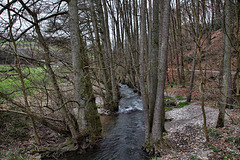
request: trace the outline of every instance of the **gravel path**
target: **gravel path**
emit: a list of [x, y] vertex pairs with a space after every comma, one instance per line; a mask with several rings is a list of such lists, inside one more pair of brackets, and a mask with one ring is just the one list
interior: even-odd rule
[[[218, 109], [207, 107], [205, 107], [205, 110], [207, 118], [207, 126], [208, 124], [210, 142], [206, 142], [204, 133], [202, 128], [203, 124], [203, 119], [201, 107], [197, 101], [188, 105], [182, 108], [174, 108], [172, 111], [166, 112], [166, 118], [172, 120], [165, 123], [165, 127], [167, 130], [166, 138], [169, 146], [165, 151], [164, 149], [161, 156], [161, 160], [199, 160], [197, 159], [212, 160], [227, 159], [236, 160], [240, 159], [240, 128], [239, 123], [234, 125], [228, 115], [225, 116], [225, 127], [215, 129], [218, 116]], [[238, 108], [234, 110], [227, 110], [228, 114], [235, 118], [235, 120], [240, 120], [240, 112]]]
[[[201, 106], [196, 104], [196, 102], [194, 103], [192, 103], [182, 108], [176, 108], [171, 111], [167, 112], [166, 113], [166, 118], [168, 119], [172, 119], [172, 121], [168, 122], [167, 121], [165, 126], [167, 130], [175, 130], [181, 128], [182, 128], [185, 126], [196, 126], [194, 125], [202, 126], [203, 124], [203, 118]], [[210, 127], [215, 127], [216, 125], [218, 114], [218, 109], [211, 108], [209, 107], [205, 107], [205, 109], [207, 120], [207, 125]], [[226, 114], [225, 118], [227, 119], [229, 118]]]

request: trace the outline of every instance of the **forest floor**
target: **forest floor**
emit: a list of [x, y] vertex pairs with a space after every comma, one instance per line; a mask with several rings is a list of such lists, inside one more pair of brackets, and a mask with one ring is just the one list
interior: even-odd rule
[[[166, 113], [166, 118], [172, 121], [167, 121], [165, 126], [168, 132], [166, 135], [166, 139], [169, 145], [169, 150], [164, 152], [161, 156], [161, 160], [176, 159], [190, 159], [194, 160], [203, 159], [209, 159], [213, 160], [226, 159], [232, 160], [236, 159], [240, 159], [240, 108], [230, 109], [226, 109], [225, 123], [225, 127], [221, 128], [216, 128], [216, 123], [218, 116], [218, 109], [216, 109], [211, 101], [205, 102], [205, 109], [207, 118], [207, 122], [209, 138], [209, 142], [206, 142], [205, 135], [203, 129], [203, 118], [202, 113], [201, 104], [199, 100], [194, 100], [189, 104], [181, 108], [176, 108]], [[182, 88], [178, 88], [168, 89], [168, 96], [175, 97], [181, 95], [186, 97], [186, 88]]]
[[[205, 107], [207, 118], [208, 132], [210, 141], [206, 142], [205, 136], [202, 125], [203, 123], [202, 112], [199, 98], [201, 93], [195, 91], [193, 95], [193, 99], [191, 103], [186, 105], [184, 101], [188, 90], [175, 85], [172, 87], [167, 87], [167, 96], [177, 100], [186, 106], [172, 107], [172, 110], [166, 112], [166, 118], [170, 120], [166, 122], [166, 127], [167, 131], [166, 138], [170, 148], [162, 153], [161, 158], [162, 160], [175, 159], [182, 159], [186, 160], [190, 159], [194, 160], [203, 159], [215, 160], [222, 159], [230, 159], [228, 160], [240, 159], [240, 111], [239, 107], [234, 109], [227, 109], [226, 113], [225, 127], [221, 128], [215, 128], [218, 114], [218, 110], [215, 106], [215, 102], [208, 99], [205, 103]], [[13, 159], [23, 160], [28, 159], [39, 159], [42, 157], [38, 153], [32, 154], [31, 151], [36, 149], [36, 146], [32, 140], [31, 133], [32, 131], [26, 121], [27, 118], [16, 115], [0, 114], [0, 159], [12, 160]], [[49, 143], [57, 143], [54, 137], [58, 137], [58, 135], [40, 127], [41, 131], [47, 134], [47, 136], [41, 136], [46, 138], [45, 141]], [[3, 122], [4, 119], [8, 119], [10, 122]]]

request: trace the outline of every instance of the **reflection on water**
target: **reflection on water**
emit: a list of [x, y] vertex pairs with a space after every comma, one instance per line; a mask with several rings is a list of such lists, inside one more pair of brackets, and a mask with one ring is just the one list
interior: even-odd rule
[[144, 127], [142, 106], [140, 97], [129, 88], [125, 85], [120, 85], [120, 89], [122, 98], [121, 98], [119, 106], [119, 113], [115, 115], [111, 116], [101, 116], [101, 120], [103, 128], [103, 135], [104, 139], [97, 149], [95, 149], [82, 155], [76, 155], [72, 157], [66, 158], [69, 160], [145, 160], [149, 159], [146, 153], [141, 150], [141, 147], [144, 142]]

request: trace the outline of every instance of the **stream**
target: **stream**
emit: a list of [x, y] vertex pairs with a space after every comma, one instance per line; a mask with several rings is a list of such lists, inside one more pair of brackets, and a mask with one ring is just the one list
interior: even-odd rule
[[110, 116], [100, 116], [101, 120], [103, 129], [103, 136], [104, 138], [100, 144], [98, 148], [88, 152], [82, 155], [78, 155], [67, 158], [67, 160], [148, 160], [149, 158], [145, 152], [141, 150], [141, 146], [143, 145], [144, 141], [144, 119], [142, 103], [140, 96], [131, 89], [126, 85], [120, 84], [120, 90], [122, 98], [120, 100], [119, 106], [119, 110], [118, 114]]

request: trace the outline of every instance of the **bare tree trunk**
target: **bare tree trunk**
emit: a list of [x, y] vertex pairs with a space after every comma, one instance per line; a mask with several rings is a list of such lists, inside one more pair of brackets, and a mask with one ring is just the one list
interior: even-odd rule
[[68, 5], [70, 22], [71, 47], [72, 51], [72, 59], [74, 75], [75, 95], [75, 97], [77, 101], [80, 105], [78, 109], [78, 120], [77, 118], [79, 132], [82, 134], [90, 134], [90, 135], [94, 134], [94, 136], [90, 138], [96, 139], [94, 137], [100, 135], [101, 125], [99, 117], [97, 111], [97, 109], [94, 96], [93, 97], [92, 85], [89, 73], [88, 66], [88, 58], [85, 52], [84, 47], [84, 43], [82, 39], [79, 27], [77, 0], [71, 0]]
[[159, 9], [160, 1], [158, 0], [154, 0], [153, 3], [153, 15], [152, 34], [152, 42], [151, 46], [152, 48], [150, 53], [149, 54], [150, 68], [148, 68], [148, 69], [150, 73], [150, 81], [149, 106], [149, 110], [150, 128], [152, 128], [153, 122], [153, 116], [156, 99], [158, 83], [158, 63], [159, 45]]
[[112, 99], [111, 92], [111, 87], [109, 83], [109, 77], [104, 60], [104, 56], [101, 44], [99, 35], [99, 31], [97, 23], [97, 19], [94, 8], [94, 4], [93, 0], [91, 0], [90, 9], [91, 7], [91, 14], [93, 26], [94, 33], [95, 35], [95, 41], [98, 49], [98, 53], [100, 69], [102, 72], [102, 78], [104, 85], [105, 90], [104, 105], [107, 109], [111, 109], [111, 103]]
[[[115, 68], [113, 64], [113, 60], [112, 53], [111, 45], [109, 36], [108, 17], [107, 9], [106, 4], [104, 4], [102, 7], [102, 3], [100, 0], [96, 2], [96, 3], [98, 7], [98, 11], [100, 20], [100, 28], [101, 38], [103, 43], [105, 55], [106, 68], [107, 67], [109, 72], [108, 73], [110, 77], [111, 83], [111, 95], [112, 101], [110, 110], [113, 111], [117, 111], [118, 109], [118, 93], [114, 70]], [[105, 11], [103, 13], [103, 7]], [[105, 1], [103, 2], [106, 3]], [[105, 16], [104, 14], [105, 12]]]
[[[149, 69], [147, 76], [147, 89], [148, 89], [147, 91], [150, 95], [151, 83], [151, 79], [150, 81], [151, 73], [150, 74], [151, 69], [150, 71], [151, 65], [151, 61], [150, 59], [152, 51], [152, 37], [153, 21], [153, 9], [152, 0], [148, 0], [149, 11], [148, 12], [148, 34], [149, 32], [148, 37], [148, 52], [147, 67], [148, 71]], [[158, 14], [160, 13], [157, 13], [158, 17], [159, 16]]]
[[[194, 17], [195, 35], [194, 39], [195, 43], [195, 51], [194, 51], [192, 67], [191, 74], [190, 83], [189, 92], [187, 98], [187, 102], [191, 102], [192, 92], [192, 91], [194, 84], [195, 71], [196, 63], [196, 57], [198, 50], [198, 40], [202, 38], [198, 36], [200, 36], [199, 33], [199, 24], [200, 26], [199, 19], [199, 1], [195, 0], [191, 2], [193, 3]], [[194, 3], [196, 3], [196, 7], [195, 5]]]
[[240, 42], [239, 38], [240, 32], [240, 1], [239, 1], [235, 3], [235, 8], [234, 6], [235, 10], [236, 24], [236, 31], [235, 33], [236, 37], [235, 36], [236, 44], [235, 46], [237, 47], [235, 49], [237, 53], [236, 66], [236, 72], [234, 76], [233, 83], [233, 91], [234, 91], [237, 98], [238, 105], [240, 105], [240, 75], [239, 77], [240, 71]]
[[85, 84], [86, 86], [84, 78], [85, 74], [83, 68], [84, 67], [83, 60], [83, 51], [80, 40], [80, 32], [78, 23], [79, 23], [77, 4], [77, 0], [71, 0], [68, 5], [69, 15], [70, 20], [69, 21], [70, 29], [71, 41], [72, 57], [72, 61], [74, 76], [74, 84], [75, 98], [80, 105], [78, 108], [78, 125], [80, 130], [85, 130], [87, 129], [86, 112], [86, 100], [83, 99], [84, 90]]
[[204, 103], [205, 103], [205, 81], [204, 74], [202, 68], [202, 49], [200, 45], [199, 48], [199, 66], [201, 78], [200, 88], [201, 96], [201, 106], [203, 118], [203, 126], [205, 134], [206, 141], [209, 142], [209, 138], [207, 128], [207, 122]]
[[118, 84], [116, 83], [115, 70], [116, 69], [113, 62], [113, 54], [112, 52], [110, 39], [109, 35], [108, 12], [106, 4], [106, 0], [103, 0], [104, 15], [105, 29], [106, 40], [107, 44], [107, 48], [108, 58], [110, 59], [109, 62], [110, 72], [110, 76], [112, 88], [112, 93], [113, 101], [112, 106], [113, 104], [112, 109], [112, 111], [117, 111], [118, 109], [118, 105], [119, 99], [118, 101], [119, 96], [117, 95], [119, 95], [117, 87]]
[[222, 0], [216, 0], [215, 5], [215, 17], [214, 28], [212, 29], [216, 30], [220, 29], [222, 26], [222, 19], [223, 19], [221, 11], [222, 5], [223, 7]]
[[174, 15], [172, 15], [172, 27], [173, 33], [172, 31], [173, 43], [173, 50], [176, 60], [177, 73], [178, 79], [178, 84], [180, 85], [182, 84], [182, 80], [179, 68], [179, 59], [177, 43], [176, 32], [177, 32], [176, 25], [176, 18], [175, 20]]
[[181, 16], [180, 1], [181, 0], [176, 0], [176, 5], [177, 9], [176, 7], [177, 15], [177, 36], [178, 34], [177, 39], [179, 40], [180, 58], [180, 75], [181, 79], [180, 77], [180, 82], [183, 88], [184, 86], [185, 88], [185, 81], [184, 66], [184, 60], [183, 49], [182, 30], [182, 26], [181, 22], [182, 24]]
[[232, 19], [232, 3], [230, 0], [225, 2], [225, 13], [224, 17], [225, 21], [224, 44], [224, 53], [223, 70], [223, 74], [221, 90], [221, 94], [219, 108], [219, 112], [217, 124], [216, 128], [217, 127], [224, 127], [225, 109], [227, 105], [229, 96], [229, 86], [231, 79], [231, 55], [232, 49], [231, 44], [233, 27], [232, 24], [233, 24]]
[[[17, 72], [20, 79], [21, 85], [21, 89], [23, 93], [24, 102], [26, 110], [29, 111], [26, 113], [30, 113], [32, 112], [28, 101], [28, 95], [27, 93], [25, 84], [24, 79], [20, 65], [19, 56], [18, 56], [16, 40], [14, 38], [12, 30], [13, 26], [13, 23], [11, 17], [10, 10], [8, 9], [9, 24], [10, 30], [10, 38], [13, 44], [14, 54], [14, 61]], [[35, 119], [32, 115], [28, 114], [31, 120], [33, 129], [34, 138], [37, 145], [41, 145], [41, 143], [37, 129]], [[9, 4], [9, 1], [8, 2]]]
[[146, 42], [146, 0], [141, 0], [140, 20], [141, 24], [140, 33], [140, 54], [139, 58], [140, 72], [140, 84], [141, 94], [143, 106], [144, 111], [145, 129], [145, 143], [149, 141], [150, 136], [149, 129], [150, 131], [149, 120], [149, 112], [148, 108], [147, 95], [145, 85], [146, 85], [145, 83], [146, 71], [144, 65], [145, 63], [144, 58], [146, 54], [146, 46], [145, 48]]
[[162, 38], [162, 42], [159, 47], [160, 47], [158, 58], [158, 85], [157, 89], [156, 102], [154, 112], [154, 116], [152, 133], [153, 143], [154, 141], [156, 151], [159, 152], [158, 149], [159, 149], [156, 144], [162, 142], [163, 138], [163, 131], [165, 119], [164, 100], [164, 94], [166, 75], [167, 66], [168, 50], [169, 28], [170, 14], [170, 0], [164, 0], [164, 4], [163, 17], [161, 21], [163, 25], [161, 29], [162, 33], [159, 38], [163, 37]]
[[45, 64], [53, 86], [53, 88], [57, 98], [56, 98], [57, 100], [55, 101], [57, 106], [61, 107], [61, 112], [71, 133], [73, 139], [76, 140], [77, 140], [79, 136], [73, 121], [73, 117], [70, 116], [69, 112], [64, 104], [63, 96], [62, 95], [56, 79], [56, 76], [51, 66], [50, 61], [50, 52], [48, 47], [39, 27], [38, 22], [37, 14], [31, 11], [22, 0], [18, 0], [21, 4], [33, 18], [36, 32], [38, 36], [38, 39], [44, 51]]

